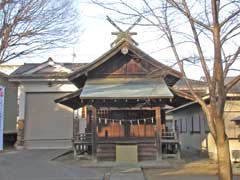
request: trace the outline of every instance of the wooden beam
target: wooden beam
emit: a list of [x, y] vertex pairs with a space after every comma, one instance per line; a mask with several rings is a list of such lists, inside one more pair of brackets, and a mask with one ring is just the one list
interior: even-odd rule
[[97, 134], [96, 130], [97, 118], [96, 108], [93, 106], [91, 108], [91, 121], [92, 137], [92, 156], [93, 160], [96, 160], [97, 146]]
[[145, 138], [147, 133], [145, 132], [147, 132], [146, 125], [146, 119], [144, 119], [144, 136]]
[[162, 133], [161, 127], [162, 129], [161, 120], [161, 109], [160, 107], [156, 107], [155, 110], [156, 127], [156, 137], [157, 153], [157, 160], [161, 160], [162, 158], [162, 150], [161, 135], [161, 131]]
[[149, 107], [103, 107], [103, 106], [98, 109], [103, 110], [155, 110], [153, 108]]

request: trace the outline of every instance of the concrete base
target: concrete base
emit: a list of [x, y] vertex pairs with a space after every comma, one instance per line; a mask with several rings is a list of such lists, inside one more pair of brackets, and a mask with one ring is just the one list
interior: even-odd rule
[[146, 161], [135, 163], [127, 163], [119, 162], [103, 161], [99, 162], [89, 161], [85, 161], [87, 160], [81, 161], [82, 160], [78, 161], [80, 166], [83, 167], [94, 167], [99, 168], [97, 167], [106, 168], [121, 167], [125, 167], [142, 168], [169, 168], [170, 166], [169, 162], [164, 160], [154, 161]]

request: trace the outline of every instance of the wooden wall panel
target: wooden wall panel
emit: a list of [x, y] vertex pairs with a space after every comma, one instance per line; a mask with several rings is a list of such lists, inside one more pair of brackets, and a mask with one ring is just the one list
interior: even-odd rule
[[132, 57], [129, 55], [124, 55], [120, 53], [118, 53], [106, 62], [100, 65], [96, 68], [93, 70], [89, 72], [89, 77], [109, 77], [110, 75], [115, 76], [119, 75], [118, 76], [120, 77], [125, 75], [126, 76], [133, 75], [137, 75], [141, 76], [141, 75], [149, 73], [155, 70], [157, 70], [157, 68], [148, 62], [139, 58]]

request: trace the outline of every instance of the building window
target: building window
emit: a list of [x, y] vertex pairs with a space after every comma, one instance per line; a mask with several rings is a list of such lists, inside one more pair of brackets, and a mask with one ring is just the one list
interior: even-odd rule
[[193, 115], [191, 120], [192, 124], [191, 134], [192, 133], [201, 133], [201, 116], [199, 115]]
[[175, 128], [176, 126], [176, 131], [180, 133], [181, 129], [181, 122], [180, 124], [181, 119], [177, 119], [179, 120], [176, 120], [176, 124]]
[[180, 125], [179, 123], [180, 127], [180, 133], [187, 133], [187, 119], [180, 119], [179, 121]]

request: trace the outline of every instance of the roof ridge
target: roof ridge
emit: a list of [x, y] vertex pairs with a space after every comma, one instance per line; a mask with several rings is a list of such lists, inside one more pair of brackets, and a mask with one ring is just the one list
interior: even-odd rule
[[[89, 64], [86, 62], [81, 63], [79, 62], [58, 62], [54, 61], [55, 63], [60, 64]], [[27, 63], [21, 64], [18, 66], [29, 65], [38, 65], [46, 62], [45, 60], [44, 62], [34, 63]], [[16, 64], [16, 66], [17, 66], [17, 65]]]

